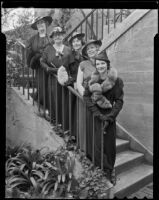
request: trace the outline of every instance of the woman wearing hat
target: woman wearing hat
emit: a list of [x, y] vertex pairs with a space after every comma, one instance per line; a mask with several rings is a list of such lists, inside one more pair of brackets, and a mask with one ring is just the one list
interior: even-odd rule
[[[45, 49], [43, 53], [43, 55], [41, 59], [41, 62], [42, 68], [48, 73], [58, 74], [58, 81], [61, 85], [65, 85], [63, 84], [68, 81], [69, 71], [69, 66], [73, 61], [72, 52], [70, 48], [63, 44], [63, 43], [65, 32], [61, 27], [55, 27], [52, 32], [50, 36], [50, 37], [52, 40], [51, 44], [48, 45]], [[55, 118], [55, 98], [56, 90], [55, 83], [55, 79], [52, 79], [52, 91], [51, 89], [52, 97], [52, 118], [56, 119]], [[62, 90], [58, 83], [58, 94], [59, 98], [57, 99], [60, 99], [62, 91]], [[59, 121], [61, 124], [62, 118], [61, 112], [60, 111], [59, 116]], [[61, 102], [58, 102], [59, 108], [60, 110], [61, 108]], [[61, 77], [60, 78], [59, 74], [62, 73], [63, 76]], [[48, 89], [48, 96], [49, 94], [49, 87]], [[60, 72], [59, 70], [60, 67]]]
[[[104, 161], [103, 159], [104, 164], [104, 168], [111, 182], [115, 185], [116, 183], [115, 172], [114, 167], [116, 155], [116, 118], [121, 110], [123, 106], [123, 95], [124, 97], [123, 87], [124, 87], [122, 79], [118, 77], [117, 70], [111, 67], [110, 66], [110, 62], [107, 57], [106, 52], [102, 52], [95, 57], [95, 64], [96, 70], [92, 73], [91, 78], [85, 90], [84, 99], [86, 102], [87, 106], [94, 114], [100, 121], [95, 125], [100, 127], [101, 119], [104, 123]], [[95, 146], [96, 150], [95, 162], [100, 163], [100, 146], [96, 142]], [[96, 141], [100, 141], [100, 136], [99, 134], [94, 137], [96, 137]], [[96, 92], [96, 97], [92, 96]], [[90, 144], [90, 149], [92, 148], [91, 143]], [[97, 127], [97, 130], [100, 130], [100, 128]]]
[[[36, 80], [39, 76], [39, 96], [40, 102], [42, 105], [43, 101], [43, 73], [41, 69], [40, 68], [40, 58], [44, 49], [50, 41], [49, 42], [49, 38], [47, 34], [47, 30], [48, 26], [52, 23], [52, 17], [48, 16], [43, 16], [45, 17], [37, 17], [34, 22], [31, 26], [31, 28], [38, 31], [38, 33], [32, 37], [31, 37], [27, 43], [27, 65], [33, 69], [35, 69], [35, 78]], [[37, 99], [37, 96], [38, 92], [36, 92], [34, 97], [33, 98]], [[37, 68], [38, 70], [39, 68], [39, 74], [38, 72]]]
[[95, 70], [95, 66], [94, 59], [98, 52], [99, 48], [102, 44], [101, 40], [91, 40], [86, 43], [87, 44], [83, 47], [82, 51], [82, 55], [87, 57], [87, 60], [82, 61], [79, 66], [78, 70], [77, 79], [77, 89], [81, 96], [83, 96], [85, 88], [91, 76], [92, 72], [96, 71]]

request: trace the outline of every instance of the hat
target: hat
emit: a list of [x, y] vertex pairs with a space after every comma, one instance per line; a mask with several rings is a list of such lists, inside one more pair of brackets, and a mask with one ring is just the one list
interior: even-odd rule
[[87, 55], [86, 50], [88, 45], [91, 44], [95, 44], [101, 46], [102, 45], [102, 41], [100, 40], [94, 40], [92, 39], [88, 41], [85, 45], [82, 50], [82, 55], [85, 55], [83, 56]]
[[73, 39], [76, 38], [82, 38], [86, 35], [84, 33], [74, 32], [72, 35], [72, 36], [69, 41], [70, 45], [71, 44]]
[[64, 35], [65, 31], [65, 29], [64, 31], [61, 27], [57, 26], [59, 27], [54, 27], [54, 28], [51, 34], [50, 33], [50, 38], [52, 38], [55, 32], [56, 33], [63, 33]]
[[48, 22], [49, 26], [52, 22], [52, 17], [50, 16], [42, 16], [44, 17], [40, 16], [39, 17], [35, 17], [37, 18], [35, 19], [33, 24], [31, 26], [32, 29], [37, 30], [37, 25], [36, 25], [38, 21], [43, 20], [47, 22]]
[[100, 52], [95, 56], [95, 60], [102, 60], [106, 62], [110, 63], [110, 59], [109, 61], [106, 51], [105, 50], [101, 52]]

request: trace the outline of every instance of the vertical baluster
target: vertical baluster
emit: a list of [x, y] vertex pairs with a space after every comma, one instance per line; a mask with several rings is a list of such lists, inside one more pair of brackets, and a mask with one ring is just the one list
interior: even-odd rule
[[29, 94], [29, 87], [30, 89], [29, 84], [29, 77], [30, 79], [29, 72], [29, 68], [26, 66], [28, 74], [27, 72], [27, 91], [28, 101], [30, 99]]
[[113, 19], [114, 23], [114, 29], [116, 26], [116, 9], [114, 9], [114, 21]]
[[104, 25], [104, 12], [103, 14], [104, 9], [102, 9], [102, 27], [101, 25], [102, 31], [101, 29], [102, 37], [101, 37], [103, 40], [103, 33], [104, 29], [103, 31]]
[[49, 81], [49, 87], [48, 85], [49, 89], [49, 104], [50, 108], [49, 106], [50, 114], [50, 123], [52, 123], [52, 78], [50, 73], [48, 77]]
[[56, 91], [56, 95], [55, 93], [56, 99], [56, 128], [58, 125], [58, 83], [56, 78], [54, 77], [53, 77], [55, 80], [55, 84], [56, 90], [55, 88]]
[[[34, 69], [32, 69], [32, 90], [33, 98], [34, 96]], [[33, 99], [33, 106], [34, 104], [34, 98]]]
[[110, 21], [109, 16], [109, 9], [107, 9], [107, 14], [108, 26], [108, 35], [110, 31], [110, 23], [109, 19]]
[[71, 107], [72, 102], [72, 98], [70, 90], [69, 91], [69, 128], [71, 136], [72, 134], [72, 114], [71, 116], [72, 112], [71, 113], [72, 110], [72, 105]]
[[79, 98], [77, 97], [76, 96], [77, 100], [77, 118], [76, 116], [77, 124], [77, 129], [76, 134], [77, 148], [79, 145]]
[[46, 93], [45, 88], [45, 74], [44, 69], [42, 73], [43, 73], [43, 106], [44, 118], [46, 115], [45, 116], [46, 103], [45, 98], [46, 94], [45, 96]]
[[98, 8], [96, 11], [96, 37], [98, 40]]
[[85, 40], [87, 43], [87, 21], [86, 19], [85, 26]]
[[62, 127], [64, 132], [65, 128], [65, 124], [64, 113], [65, 115], [64, 110], [65, 112], [64, 107], [65, 104], [64, 99], [64, 88], [65, 87], [61, 86], [62, 88]]
[[122, 8], [120, 11], [121, 19], [120, 17], [120, 22], [122, 22]]
[[23, 70], [22, 68], [23, 72], [23, 79], [22, 77], [23, 83], [22, 82], [23, 87], [23, 96], [25, 94], [24, 87], [24, 74], [25, 60], [25, 55], [24, 48], [22, 46], [23, 55], [22, 53], [23, 57]]
[[95, 150], [94, 152], [95, 148], [94, 150], [95, 146], [95, 117], [93, 113], [93, 131], [92, 144], [92, 160], [94, 165], [95, 163]]
[[103, 156], [104, 152], [104, 146], [103, 143], [104, 145], [104, 141], [103, 138], [104, 140], [103, 134], [104, 136], [104, 132], [103, 125], [104, 127], [103, 122], [101, 122], [101, 131], [102, 129], [101, 138], [101, 168], [103, 171], [103, 163], [104, 165], [103, 160], [104, 154]]
[[36, 75], [37, 81], [36, 79], [37, 83], [38, 97], [38, 110], [40, 113], [40, 77], [39, 79], [40, 74], [40, 70], [39, 67], [36, 71], [37, 74]]
[[93, 12], [91, 15], [91, 40], [93, 37]]

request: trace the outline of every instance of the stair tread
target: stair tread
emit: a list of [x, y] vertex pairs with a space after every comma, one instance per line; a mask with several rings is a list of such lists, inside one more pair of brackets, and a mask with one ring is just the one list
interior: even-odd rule
[[119, 146], [124, 144], [128, 144], [130, 142], [127, 140], [125, 140], [117, 138], [116, 141], [116, 146]]
[[114, 189], [115, 189], [115, 193], [116, 193], [124, 189], [125, 189], [130, 186], [148, 176], [153, 174], [153, 167], [152, 165], [148, 165], [148, 164], [143, 163], [139, 165], [129, 169], [121, 173], [117, 176], [117, 183]]
[[117, 153], [115, 165], [115, 167], [119, 166], [125, 163], [133, 160], [144, 156], [144, 154], [142, 153], [136, 152], [129, 150], [125, 151], [122, 152], [118, 153]]

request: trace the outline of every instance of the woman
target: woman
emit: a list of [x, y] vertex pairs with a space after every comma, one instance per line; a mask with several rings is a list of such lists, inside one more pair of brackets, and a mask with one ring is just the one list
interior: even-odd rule
[[[63, 44], [64, 34], [65, 36], [65, 31], [60, 27], [55, 27], [52, 32], [50, 36], [51, 39], [52, 37], [52, 43], [47, 46], [44, 51], [41, 60], [41, 64], [43, 69], [48, 73], [52, 73], [57, 75], [58, 70], [61, 66], [69, 75], [69, 68], [70, 62], [71, 64], [73, 60], [72, 53], [71, 49]], [[55, 119], [55, 115], [56, 97], [55, 98], [56, 90], [56, 82], [55, 78], [52, 77], [52, 83], [48, 85], [53, 87], [51, 89], [52, 100], [51, 104], [52, 110], [52, 115], [51, 117]], [[58, 83], [57, 87], [58, 93], [58, 99], [61, 99], [62, 94], [62, 89], [60, 85]], [[58, 114], [59, 118], [58, 116], [57, 122], [62, 123], [62, 116], [60, 111]], [[58, 103], [58, 110], [61, 110], [62, 106], [62, 102], [60, 100]], [[48, 88], [48, 92], [47, 93], [49, 98], [50, 92], [50, 88]], [[65, 82], [69, 79], [66, 77], [67, 80], [63, 81]]]
[[[35, 69], [35, 75], [36, 83], [39, 76], [39, 91], [37, 91], [34, 95], [33, 97], [36, 101], [38, 97], [38, 92], [39, 92], [40, 95], [39, 96], [40, 103], [43, 104], [43, 72], [40, 68], [40, 58], [42, 55], [44, 48], [50, 43], [49, 38], [47, 34], [48, 26], [50, 26], [52, 22], [52, 17], [48, 16], [43, 16], [45, 17], [37, 17], [34, 22], [31, 26], [31, 28], [38, 31], [38, 33], [32, 37], [31, 37], [27, 43], [27, 64], [29, 68]], [[47, 88], [47, 87], [48, 86], [44, 87]], [[38, 90], [38, 85], [37, 88]]]
[[[104, 170], [106, 171], [109, 178], [111, 182], [115, 185], [116, 183], [115, 172], [114, 167], [116, 155], [116, 118], [122, 108], [123, 104], [123, 98], [124, 94], [123, 89], [123, 83], [122, 79], [117, 76], [117, 71], [114, 69], [110, 67], [110, 62], [107, 57], [106, 52], [102, 52], [96, 56], [95, 61], [96, 71], [93, 72], [90, 80], [86, 89], [85, 88], [84, 100], [85, 100], [88, 107], [93, 113], [96, 116], [101, 120], [104, 121], [104, 162]], [[107, 106], [99, 103], [99, 105], [96, 101], [92, 101], [92, 94], [94, 90], [91, 88], [93, 84], [96, 84], [101, 86], [102, 90], [102, 96], [106, 98], [104, 99], [110, 102], [111, 106]], [[96, 149], [98, 149], [96, 155], [96, 163], [100, 163], [100, 150], [99, 144], [96, 143]], [[96, 140], [99, 143], [100, 134], [96, 134]], [[97, 130], [101, 130], [98, 127], [97, 128]]]
[[[82, 48], [85, 43], [83, 37], [84, 39], [85, 34], [83, 33], [74, 32], [72, 36], [69, 41], [69, 43], [71, 47], [74, 60], [69, 66], [69, 68], [71, 79], [72, 82], [75, 83], [77, 78], [78, 69], [79, 65], [82, 61], [86, 59], [86, 57], [82, 55]], [[75, 88], [77, 87], [74, 84]]]
[[96, 55], [97, 55], [99, 48], [102, 44], [101, 40], [91, 40], [86, 43], [87, 44], [83, 47], [82, 51], [82, 55], [87, 57], [87, 60], [82, 61], [79, 66], [78, 70], [77, 79], [77, 89], [81, 96], [83, 96], [85, 88], [85, 87], [90, 79], [92, 72], [95, 71], [95, 64], [94, 60]]

